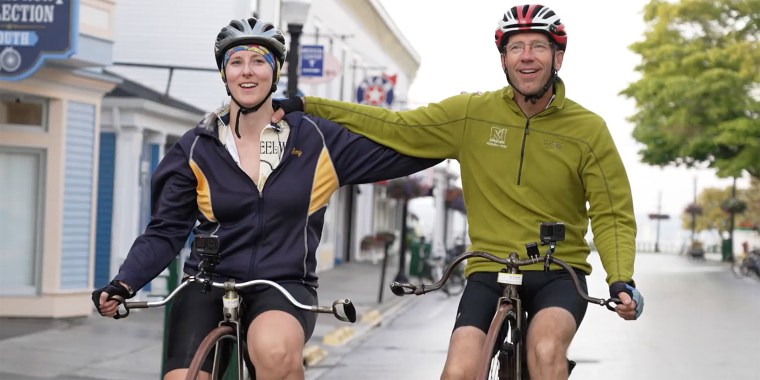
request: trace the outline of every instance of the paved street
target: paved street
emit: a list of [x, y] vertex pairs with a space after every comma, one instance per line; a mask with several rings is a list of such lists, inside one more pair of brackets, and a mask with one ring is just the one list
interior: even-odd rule
[[[668, 254], [640, 254], [637, 261], [636, 278], [645, 297], [646, 309], [642, 318], [634, 322], [623, 321], [604, 308], [591, 305], [568, 356], [579, 363], [571, 378], [590, 380], [677, 380], [710, 379], [756, 380], [760, 371], [760, 329], [757, 324], [760, 313], [760, 282], [748, 279], [736, 280], [727, 266], [711, 257], [704, 262]], [[342, 357], [310, 372], [310, 379], [352, 380], [359, 378], [366, 380], [394, 379], [401, 380], [437, 379], [446, 356], [446, 348], [458, 299], [448, 299], [439, 293], [418, 297], [391, 320], [345, 350]], [[589, 279], [589, 288], [592, 295], [607, 296], [603, 270], [597, 270]], [[601, 268], [600, 262], [593, 262], [595, 268]]]
[[[604, 308], [591, 305], [568, 356], [579, 363], [571, 378], [590, 380], [692, 380], [711, 379], [756, 380], [760, 371], [760, 327], [760, 282], [750, 279], [734, 279], [727, 265], [710, 256], [705, 262], [669, 254], [639, 254], [636, 278], [646, 300], [646, 314], [637, 322], [622, 321]], [[352, 263], [324, 273], [320, 294], [321, 303], [346, 295], [353, 299], [362, 320], [351, 327], [349, 336], [326, 343], [339, 323], [321, 316], [311, 344], [324, 352], [307, 367], [307, 379], [312, 380], [418, 380], [437, 379], [443, 365], [458, 298], [448, 298], [442, 294], [397, 298], [386, 291], [382, 303], [377, 303], [381, 269], [378, 265]], [[60, 322], [41, 328], [30, 322], [36, 331], [10, 335], [11, 323], [0, 321], [0, 380], [38, 380], [159, 379], [163, 316], [160, 310], [137, 312], [125, 320], [116, 321], [95, 317], [77, 321]], [[591, 295], [606, 296], [603, 270], [597, 270], [588, 281]], [[390, 267], [385, 283], [395, 275], [395, 267]]]

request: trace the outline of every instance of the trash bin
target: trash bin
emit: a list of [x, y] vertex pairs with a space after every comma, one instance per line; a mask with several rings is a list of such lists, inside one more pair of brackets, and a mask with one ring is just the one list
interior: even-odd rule
[[726, 262], [734, 260], [733, 259], [733, 248], [732, 239], [723, 239], [721, 245], [721, 249], [722, 261]]
[[420, 250], [420, 242], [416, 240], [412, 240], [409, 245], [409, 249], [411, 253], [409, 265], [409, 274], [412, 276], [419, 277], [422, 269], [422, 264]]
[[419, 277], [423, 274], [425, 261], [428, 260], [431, 254], [431, 244], [425, 242], [424, 238], [419, 240], [412, 240], [409, 244], [409, 250], [411, 254], [409, 265], [409, 274], [412, 276]]

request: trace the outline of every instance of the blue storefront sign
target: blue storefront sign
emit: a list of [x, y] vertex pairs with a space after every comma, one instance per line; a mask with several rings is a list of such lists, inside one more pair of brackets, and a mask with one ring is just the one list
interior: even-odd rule
[[323, 77], [324, 55], [324, 47], [321, 45], [302, 45], [300, 52], [301, 61], [300, 64], [300, 76], [307, 77]]
[[78, 33], [78, 10], [79, 0], [1, 0], [0, 5], [0, 80], [17, 81], [28, 77], [38, 70], [46, 59], [58, 59], [67, 58], [75, 53]]

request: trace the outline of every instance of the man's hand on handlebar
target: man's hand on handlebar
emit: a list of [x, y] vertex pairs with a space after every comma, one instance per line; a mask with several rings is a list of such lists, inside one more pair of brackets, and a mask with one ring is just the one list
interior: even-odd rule
[[639, 318], [643, 312], [644, 303], [644, 299], [640, 292], [632, 285], [624, 282], [619, 281], [611, 284], [610, 287], [610, 293], [611, 297], [617, 297], [620, 299], [621, 303], [616, 306], [615, 310], [620, 317], [626, 320], [634, 320]]

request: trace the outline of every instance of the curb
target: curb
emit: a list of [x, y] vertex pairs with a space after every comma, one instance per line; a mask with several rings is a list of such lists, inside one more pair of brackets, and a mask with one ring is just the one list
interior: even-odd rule
[[[374, 328], [382, 324], [383, 321], [388, 319], [400, 309], [407, 304], [413, 301], [414, 297], [407, 296], [382, 312], [378, 309], [374, 309], [362, 315], [357, 328], [346, 326], [338, 327], [324, 335], [322, 342], [323, 345], [333, 347], [341, 347], [370, 331]], [[328, 352], [320, 346], [315, 344], [304, 346], [304, 367], [314, 367], [323, 361], [327, 357]]]
[[325, 350], [318, 346], [314, 345], [306, 345], [303, 350], [303, 365], [306, 367], [310, 367], [315, 365], [322, 361], [326, 357], [327, 353]]

